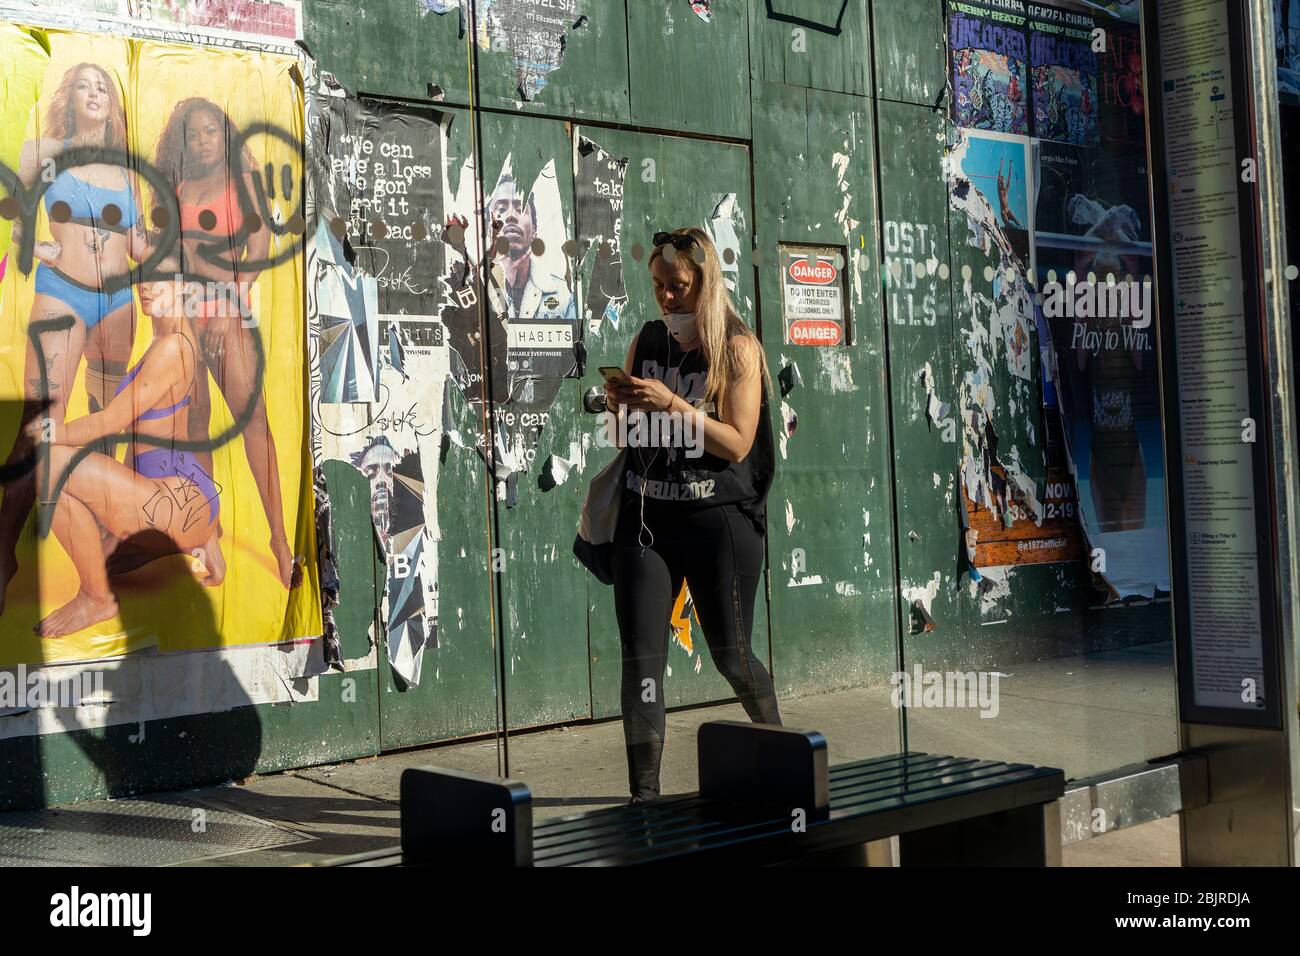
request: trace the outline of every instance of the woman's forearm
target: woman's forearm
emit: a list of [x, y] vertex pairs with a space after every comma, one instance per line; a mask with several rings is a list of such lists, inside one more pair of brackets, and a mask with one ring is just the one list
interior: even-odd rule
[[76, 446], [84, 446], [115, 432], [108, 419], [108, 409], [78, 418], [60, 425], [55, 424], [54, 444]]
[[698, 436], [702, 435], [705, 452], [738, 463], [748, 454], [753, 442], [753, 436], [747, 441], [735, 427], [722, 421], [712, 418], [696, 409], [678, 395], [667, 410], [686, 416], [694, 416], [695, 424], [692, 433]]

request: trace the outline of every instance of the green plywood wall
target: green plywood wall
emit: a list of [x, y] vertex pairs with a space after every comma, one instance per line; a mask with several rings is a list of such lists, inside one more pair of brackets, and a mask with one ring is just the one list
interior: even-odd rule
[[750, 137], [748, 0], [712, 0], [712, 22], [706, 22], [694, 14], [689, 3], [632, 2], [628, 4], [629, 66], [632, 122], [637, 125], [731, 138]]
[[[905, 645], [931, 640], [933, 633], [960, 634], [962, 618], [956, 592], [958, 573], [958, 473], [961, 450], [954, 333], [948, 280], [948, 199], [942, 164], [946, 121], [942, 113], [927, 107], [881, 101], [878, 113], [880, 148], [884, 296], [888, 326], [895, 463], [893, 476], [899, 521], [898, 556], [901, 622]], [[916, 634], [911, 602], [902, 597], [908, 590], [928, 588], [937, 573], [940, 582], [928, 604], [937, 631]], [[938, 420], [931, 421], [930, 394], [949, 409], [933, 411]], [[927, 367], [932, 388], [925, 384]]]
[[[778, 691], [785, 694], [852, 684], [882, 677], [893, 670], [895, 656], [889, 441], [884, 369], [884, 344], [880, 307], [871, 103], [863, 98], [760, 83], [755, 88], [755, 189], [759, 240], [763, 337], [774, 376], [796, 365], [802, 382], [773, 407], [779, 430], [795, 415], [798, 427], [780, 442], [777, 474], [769, 502], [769, 556], [771, 568], [773, 655]], [[784, 345], [778, 243], [812, 243], [842, 247], [854, 341], [834, 348]]]
[[882, 99], [925, 105], [937, 104], [945, 93], [947, 62], [943, 0], [871, 0], [876, 78], [876, 94]]
[[461, 32], [460, 16], [454, 9], [444, 15], [426, 11], [423, 0], [385, 0], [381, 3], [359, 3], [348, 0], [305, 0], [303, 5], [304, 43], [324, 71], [334, 74], [349, 92], [415, 99], [431, 98], [431, 85], [439, 88], [449, 104], [468, 104], [471, 98], [469, 34]]
[[[382, 740], [384, 750], [417, 745], [432, 741], [492, 732], [498, 729], [492, 610], [491, 541], [487, 512], [489, 494], [482, 461], [476, 452], [446, 441], [440, 456], [437, 492], [438, 525], [442, 536], [437, 548], [439, 596], [438, 647], [425, 649], [420, 685], [409, 688], [395, 676], [383, 653], [379, 663]], [[460, 188], [459, 176], [474, 141], [469, 110], [451, 110], [447, 158], [452, 190]], [[482, 409], [466, 402], [458, 389], [448, 389], [452, 421], [463, 436], [476, 436], [482, 428]]]
[[750, 0], [750, 50], [752, 74], [755, 80], [861, 95], [870, 94], [872, 81], [871, 50], [867, 3], [857, 0]]
[[[441, 456], [438, 486], [438, 519], [442, 537], [438, 544], [439, 598], [438, 647], [425, 650], [420, 685], [408, 688], [397, 678], [381, 653], [379, 669], [382, 739], [384, 749], [414, 746], [432, 741], [492, 732], [498, 729], [492, 621], [492, 591], [489, 529], [486, 518], [487, 492], [482, 463], [476, 452], [449, 443]], [[452, 419], [463, 436], [474, 435], [480, 427], [481, 409], [467, 404], [457, 390], [451, 390]]]
[[565, 10], [558, 3], [550, 8], [556, 18], [567, 24], [560, 66], [546, 77], [545, 86], [528, 100], [521, 95], [517, 65], [520, 51], [506, 43], [489, 39], [486, 49], [480, 48], [477, 59], [480, 105], [604, 122], [629, 122], [630, 114], [625, 0], [571, 0], [571, 10]]
[[[570, 550], [583, 490], [577, 480], [544, 491], [539, 483], [547, 459], [551, 454], [569, 461], [575, 457], [572, 449], [587, 423], [579, 419], [575, 401], [576, 382], [562, 381], [556, 402], [550, 409], [532, 465], [519, 475], [515, 507], [508, 507], [498, 494], [494, 509], [505, 566], [500, 573], [501, 615], [505, 654], [504, 680], [509, 725], [512, 729], [590, 716], [584, 580]], [[527, 189], [551, 162], [561, 198], [566, 239], [573, 237], [573, 183], [572, 148], [564, 123], [521, 116], [482, 113], [484, 188], [489, 192], [508, 157], [515, 180]]]

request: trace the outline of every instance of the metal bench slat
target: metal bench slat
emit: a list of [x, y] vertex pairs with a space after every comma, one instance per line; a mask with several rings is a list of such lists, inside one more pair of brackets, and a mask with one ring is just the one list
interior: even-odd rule
[[[658, 842], [654, 846], [632, 845], [616, 855], [591, 855], [561, 863], [549, 856], [535, 856], [535, 865], [623, 865], [673, 860], [688, 853], [703, 862], [724, 852], [737, 854], [734, 862], [743, 862], [743, 844], [754, 844], [754, 856], [766, 858], [774, 855], [769, 840], [777, 844], [775, 856], [781, 857], [788, 847], [789, 857], [837, 849], [967, 818], [973, 814], [958, 809], [952, 801], [958, 797], [986, 796], [980, 815], [1042, 802], [1058, 797], [1064, 783], [1062, 772], [1029, 768], [995, 778], [996, 784], [977, 779], [910, 801], [897, 796], [883, 797], [870, 804], [835, 810], [827, 820], [809, 820], [806, 833], [795, 834], [786, 820], [744, 820], [743, 816], [714, 819], [712, 832], [701, 832], [692, 838]], [[1045, 784], [1018, 800], [1014, 792], [1027, 784]], [[916, 820], [916, 810], [925, 807], [929, 812], [924, 820]]]
[[692, 801], [676, 808], [674, 813], [660, 815], [652, 820], [643, 816], [627, 815], [614, 820], [599, 821], [597, 825], [556, 834], [544, 834], [540, 843], [535, 832], [534, 846], [539, 853], [566, 852], [574, 846], [592, 847], [603, 843], [613, 845], [642, 839], [651, 833], [657, 837], [693, 825], [692, 821], [699, 820], [707, 807], [706, 801]]
[[896, 782], [906, 779], [918, 779], [941, 772], [955, 772], [983, 763], [970, 758], [936, 757], [932, 760], [894, 768], [880, 768], [869, 772], [853, 774], [848, 773], [832, 776], [830, 784], [833, 800], [836, 793], [843, 793], [854, 789]]
[[878, 793], [895, 791], [920, 793], [935, 786], [957, 783], [968, 778], [984, 778], [990, 774], [1019, 769], [997, 762], [964, 762], [959, 765], [948, 766], [938, 765], [921, 772], [882, 780], [858, 783], [840, 790], [832, 796], [832, 806], [850, 804]]
[[[981, 788], [1004, 787], [1020, 781], [1027, 766], [960, 758], [936, 756], [932, 759], [916, 760], [892, 776], [874, 782], [874, 786], [862, 786], [860, 782], [848, 781], [849, 791], [832, 795], [832, 820], [875, 812], [872, 808], [887, 806], [920, 806], [940, 800], [966, 783], [977, 783]], [[622, 811], [617, 818], [599, 821], [603, 826], [588, 828], [581, 817], [567, 820], [578, 827], [570, 830], [565, 840], [548, 839], [539, 844], [535, 831], [535, 852], [552, 866], [556, 858], [580, 853], [588, 856], [603, 849], [621, 854], [628, 845], [639, 842], [650, 824], [645, 813], [630, 815]], [[727, 812], [720, 816], [700, 812], [700, 800], [667, 805], [658, 803], [666, 812], [655, 815], [663, 821], [654, 829], [655, 847], [662, 848], [684, 840], [706, 840], [740, 827], [762, 826], [765, 818], [741, 812]], [[858, 765], [839, 765], [840, 777], [847, 777]], [[788, 824], [783, 819], [775, 821], [782, 829]], [[610, 813], [595, 810], [591, 816]], [[898, 791], [905, 785], [908, 789], [903, 795]], [[1008, 808], [1018, 801], [1007, 800]]]
[[[648, 855], [652, 858], [675, 856], [687, 851], [699, 853], [761, 838], [795, 838], [802, 842], [833, 823], [843, 836], [837, 839], [819, 840], [819, 850], [850, 846], [881, 837], [861, 834], [851, 835], [848, 828], [861, 831], [864, 820], [873, 829], [883, 829], [889, 835], [927, 827], [950, 820], [912, 821], [912, 825], [891, 824], [883, 827], [877, 817], [884, 813], [893, 815], [912, 813], [922, 805], [940, 803], [948, 798], [989, 791], [991, 787], [1001, 791], [1042, 776], [1030, 769], [1012, 774], [994, 774], [988, 779], [971, 779], [964, 783], [905, 798], [896, 794], [879, 797], [871, 802], [832, 812], [828, 820], [809, 820], [807, 834], [793, 834], [787, 820], [756, 817], [739, 807], [720, 807], [716, 813], [692, 817], [673, 833], [657, 832], [653, 847], [640, 843], [607, 845], [604, 854], [594, 847], [572, 859], [576, 852], [536, 854], [535, 865], [600, 865], [614, 862], [631, 864]], [[1022, 801], [1004, 798], [1001, 802], [1006, 810], [1021, 805]], [[954, 813], [951, 819], [962, 819], [970, 814]], [[991, 806], [980, 812], [995, 812], [998, 807]]]
[[583, 832], [591, 828], [608, 827], [624, 827], [637, 822], [645, 822], [658, 817], [668, 816], [683, 809], [688, 805], [704, 803], [705, 799], [695, 792], [666, 798], [653, 802], [631, 806], [622, 805], [537, 821], [534, 825], [534, 838], [541, 836], [551, 839], [555, 839], [572, 832]]

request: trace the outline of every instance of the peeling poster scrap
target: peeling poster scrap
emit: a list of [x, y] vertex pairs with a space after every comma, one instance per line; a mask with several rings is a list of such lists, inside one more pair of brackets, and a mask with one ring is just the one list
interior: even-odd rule
[[561, 65], [567, 44], [567, 34], [584, 21], [580, 0], [549, 0], [544, 6], [535, 0], [480, 0], [477, 7], [479, 30], [478, 43], [481, 48], [508, 51], [513, 58], [519, 94], [525, 101], [534, 100], [546, 86], [550, 75]]
[[580, 136], [578, 140], [575, 183], [577, 235], [584, 259], [592, 258], [583, 313], [588, 328], [597, 329], [606, 321], [616, 330], [628, 299], [621, 253], [621, 236], [624, 199], [624, 182], [629, 160], [613, 156], [592, 140]]

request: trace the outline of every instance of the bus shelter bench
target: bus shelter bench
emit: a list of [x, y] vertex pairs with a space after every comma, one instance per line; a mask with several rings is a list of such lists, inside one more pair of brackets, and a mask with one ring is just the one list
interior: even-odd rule
[[1058, 865], [1060, 842], [1058, 801], [1064, 792], [1064, 773], [1059, 769], [912, 752], [894, 754], [828, 767], [826, 742], [821, 733], [719, 720], [701, 725], [697, 742], [700, 791], [635, 805], [604, 808], [534, 822], [529, 789], [524, 783], [430, 767], [406, 769], [401, 780], [401, 846], [337, 860], [340, 865], [602, 866], [689, 863], [736, 865], [865, 864], [868, 846], [897, 836], [899, 865]]

